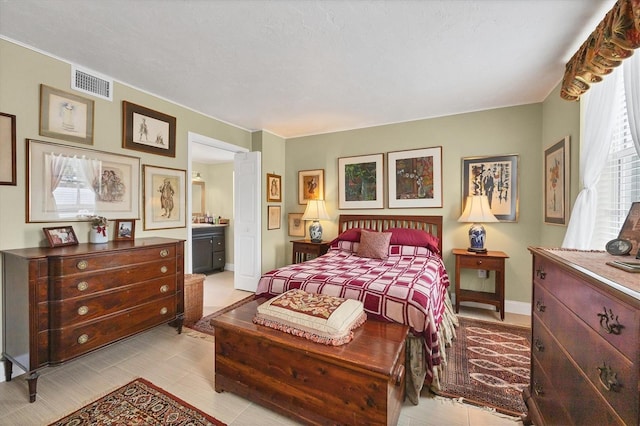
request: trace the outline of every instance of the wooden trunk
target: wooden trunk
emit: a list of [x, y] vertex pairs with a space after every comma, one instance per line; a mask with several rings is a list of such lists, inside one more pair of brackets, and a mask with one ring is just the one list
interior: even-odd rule
[[321, 344], [252, 323], [257, 306], [266, 300], [260, 299], [241, 306], [213, 320], [215, 331], [215, 388], [216, 392], [229, 391], [302, 422], [313, 424], [384, 424], [393, 425], [397, 423], [404, 395], [405, 340], [408, 333], [408, 326], [369, 320], [355, 331], [353, 340], [345, 345], [335, 347]]

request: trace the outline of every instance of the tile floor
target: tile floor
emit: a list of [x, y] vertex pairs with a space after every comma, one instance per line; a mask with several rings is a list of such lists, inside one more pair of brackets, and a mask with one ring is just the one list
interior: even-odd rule
[[[37, 402], [28, 403], [27, 383], [22, 375], [9, 382], [0, 382], [0, 425], [45, 425], [75, 410], [137, 377], [143, 377], [180, 398], [232, 426], [247, 425], [293, 425], [297, 423], [232, 394], [227, 392], [218, 394], [214, 390], [212, 341], [188, 330], [179, 336], [170, 326], [161, 326], [61, 366], [43, 369], [39, 378]], [[479, 408], [455, 402], [423, 392], [420, 404], [415, 406], [405, 401], [398, 425], [466, 425], [522, 425], [520, 420], [495, 414]], [[249, 293], [233, 289], [233, 273], [225, 271], [206, 277], [203, 294], [204, 316], [245, 297]], [[465, 308], [461, 314], [483, 319], [497, 320], [498, 315], [488, 310]], [[505, 320], [512, 323], [529, 325], [529, 317], [507, 314]]]

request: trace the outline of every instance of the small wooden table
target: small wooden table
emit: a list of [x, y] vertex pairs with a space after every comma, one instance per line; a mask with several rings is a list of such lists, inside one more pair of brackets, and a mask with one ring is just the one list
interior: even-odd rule
[[[471, 252], [465, 249], [452, 249], [456, 259], [455, 265], [455, 296], [456, 294], [455, 306], [456, 314], [459, 310], [460, 302], [465, 301], [470, 301], [487, 304], [495, 306], [500, 315], [501, 320], [504, 320], [504, 305], [505, 297], [504, 292], [505, 259], [509, 257], [507, 254], [501, 251], [488, 251], [485, 253], [479, 253]], [[495, 289], [494, 293], [462, 289], [460, 282], [460, 269], [469, 269], [495, 271]]]
[[292, 263], [300, 263], [322, 255], [327, 253], [329, 246], [329, 242], [323, 241], [318, 243], [312, 242], [309, 240], [293, 240], [292, 260]]

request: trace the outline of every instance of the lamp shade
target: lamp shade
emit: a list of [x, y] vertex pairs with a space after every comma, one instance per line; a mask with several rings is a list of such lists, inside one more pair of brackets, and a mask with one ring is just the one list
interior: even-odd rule
[[491, 211], [488, 200], [487, 195], [478, 195], [476, 196], [468, 196], [465, 208], [462, 214], [458, 220], [460, 222], [471, 222], [472, 224], [469, 230], [469, 237], [470, 245], [467, 251], [479, 253], [486, 253], [487, 251], [484, 246], [486, 238], [486, 232], [481, 223], [500, 221], [495, 217]]
[[311, 242], [318, 243], [322, 242], [322, 227], [319, 220], [328, 220], [329, 216], [326, 210], [324, 200], [308, 200], [307, 206], [302, 217], [303, 220], [309, 220], [313, 221], [309, 228], [310, 238]]

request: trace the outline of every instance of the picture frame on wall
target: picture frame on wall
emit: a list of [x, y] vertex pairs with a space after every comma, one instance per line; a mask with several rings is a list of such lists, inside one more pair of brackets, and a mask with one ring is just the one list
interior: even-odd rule
[[281, 176], [273, 174], [267, 174], [266, 184], [267, 202], [281, 202], [281, 194], [282, 190], [281, 185]]
[[383, 172], [383, 154], [372, 154], [360, 156], [338, 158], [339, 209], [380, 209], [384, 207], [384, 197], [383, 193], [384, 189]]
[[302, 170], [298, 172], [298, 204], [307, 204], [307, 201], [311, 199], [324, 199], [324, 169], [318, 169], [314, 170]]
[[135, 220], [125, 219], [117, 219], [115, 222], [115, 226], [114, 241], [129, 241], [135, 239]]
[[280, 229], [281, 225], [281, 206], [270, 205], [268, 206], [267, 223], [267, 229], [269, 230]]
[[461, 212], [463, 212], [466, 204], [467, 197], [474, 195], [487, 195], [492, 212], [500, 222], [518, 222], [519, 196], [518, 189], [519, 155], [509, 155], [474, 157], [462, 158], [462, 189]]
[[123, 139], [122, 144], [123, 148], [170, 157], [175, 157], [176, 145], [176, 118], [168, 115], [127, 101], [123, 101]]
[[93, 146], [94, 114], [94, 102], [95, 101], [42, 84], [40, 84], [40, 116], [39, 135]]
[[0, 185], [10, 185], [17, 186], [16, 156], [16, 117], [17, 116], [0, 112]]
[[544, 150], [544, 222], [548, 224], [563, 225], [567, 226], [568, 222], [570, 205], [570, 137], [566, 136], [561, 140]]
[[288, 235], [296, 237], [305, 237], [306, 233], [305, 226], [305, 222], [306, 221], [302, 220], [303, 213], [288, 213]]
[[435, 208], [442, 207], [442, 146], [435, 147], [387, 153], [388, 169], [388, 202], [389, 208]]
[[143, 165], [143, 184], [144, 200], [143, 204], [144, 214], [143, 229], [148, 230], [178, 228], [186, 227], [186, 171], [184, 170], [148, 165]]
[[64, 226], [60, 227], [46, 227], [42, 229], [48, 241], [50, 247], [57, 247], [74, 245], [78, 245], [78, 240], [72, 226]]
[[96, 214], [112, 219], [118, 218], [139, 219], [140, 179], [140, 158], [104, 152], [91, 149], [28, 139], [27, 144], [26, 196], [27, 210], [26, 222], [44, 222], [85, 221]]

